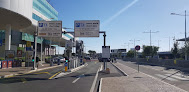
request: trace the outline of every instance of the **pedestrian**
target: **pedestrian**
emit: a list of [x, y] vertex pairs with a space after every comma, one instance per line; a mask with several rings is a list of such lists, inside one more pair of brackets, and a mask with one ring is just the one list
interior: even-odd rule
[[36, 65], [38, 69], [39, 62], [40, 60], [38, 56], [36, 58]]

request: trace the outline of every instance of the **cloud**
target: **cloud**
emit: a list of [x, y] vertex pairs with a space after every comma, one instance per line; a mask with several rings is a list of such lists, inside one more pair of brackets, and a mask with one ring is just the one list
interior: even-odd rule
[[131, 7], [140, 0], [135, 0], [131, 2], [131, 3], [120, 10], [115, 14], [112, 16], [101, 25], [104, 26], [105, 26], [116, 18], [124, 12]]

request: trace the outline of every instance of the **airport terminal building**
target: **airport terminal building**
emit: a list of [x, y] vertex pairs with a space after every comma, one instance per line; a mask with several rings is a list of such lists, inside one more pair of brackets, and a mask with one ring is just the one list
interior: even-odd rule
[[[5, 55], [5, 51], [8, 50], [15, 50], [15, 56], [18, 50], [22, 50], [24, 53], [26, 50], [26, 45], [27, 43], [31, 43], [31, 48], [33, 48], [34, 42], [34, 34], [36, 31], [37, 26], [38, 22], [43, 20], [48, 21], [54, 21], [58, 20], [58, 12], [45, 0], [0, 0], [0, 48], [0, 57], [4, 57]], [[37, 49], [38, 55], [55, 55], [56, 52], [56, 48], [52, 46], [53, 45], [58, 45], [62, 47], [66, 46], [65, 45], [65, 41], [73, 38], [73, 35], [69, 34], [62, 34], [62, 38], [46, 38], [38, 37], [37, 40]], [[50, 47], [50, 39], [52, 42], [51, 47], [51, 50]], [[63, 28], [62, 31], [66, 31]]]

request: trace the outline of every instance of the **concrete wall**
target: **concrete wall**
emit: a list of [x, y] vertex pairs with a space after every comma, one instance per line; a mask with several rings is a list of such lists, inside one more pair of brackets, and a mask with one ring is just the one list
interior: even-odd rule
[[132, 58], [125, 58], [122, 60], [126, 61], [139, 62], [143, 63], [147, 63], [161, 66], [164, 66], [177, 67], [189, 68], [189, 61], [181, 60], [176, 60], [176, 64], [173, 59], [152, 59], [138, 58], [137, 60]]

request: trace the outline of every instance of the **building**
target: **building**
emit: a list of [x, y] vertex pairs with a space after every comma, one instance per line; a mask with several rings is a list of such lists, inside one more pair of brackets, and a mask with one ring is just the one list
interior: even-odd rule
[[111, 57], [123, 58], [126, 57], [126, 51], [128, 50], [124, 49], [111, 49]]
[[[38, 21], [44, 20], [49, 21], [58, 20], [58, 12], [45, 0], [0, 0], [0, 26], [0, 57], [4, 57], [5, 55], [5, 50], [14, 50], [16, 54], [18, 50], [22, 50], [24, 53], [26, 50], [26, 43], [29, 42], [33, 45], [30, 46], [33, 48], [34, 42], [34, 33], [35, 33]], [[70, 39], [74, 37], [70, 34], [62, 34], [62, 38], [51, 38], [53, 39], [48, 38], [44, 38], [38, 37], [37, 40], [37, 47], [38, 55], [54, 55], [56, 52], [56, 48], [50, 45], [50, 40], [52, 41], [52, 45], [58, 45], [64, 47], [65, 45], [65, 41]], [[63, 28], [62, 31], [66, 31]]]

